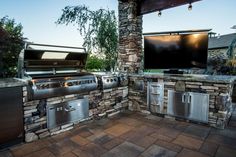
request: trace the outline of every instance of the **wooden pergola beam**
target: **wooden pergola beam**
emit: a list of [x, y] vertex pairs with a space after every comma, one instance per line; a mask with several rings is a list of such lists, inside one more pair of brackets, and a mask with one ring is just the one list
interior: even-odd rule
[[160, 11], [171, 8], [176, 7], [187, 4], [193, 3], [201, 0], [141, 0], [140, 9], [140, 13], [141, 15], [157, 11]]
[[[138, 3], [137, 7], [137, 11], [138, 15], [142, 15], [157, 11], [160, 11], [171, 8], [176, 7], [187, 4], [193, 3], [202, 0], [136, 0]], [[130, 0], [119, 0], [122, 2], [127, 2]]]

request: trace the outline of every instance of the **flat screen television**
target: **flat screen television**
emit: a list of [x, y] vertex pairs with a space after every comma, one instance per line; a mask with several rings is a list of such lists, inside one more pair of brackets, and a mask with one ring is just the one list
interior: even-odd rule
[[207, 64], [208, 41], [208, 33], [203, 32], [205, 33], [184, 34], [166, 35], [144, 36], [144, 69], [187, 69], [195, 67], [200, 68], [206, 68]]

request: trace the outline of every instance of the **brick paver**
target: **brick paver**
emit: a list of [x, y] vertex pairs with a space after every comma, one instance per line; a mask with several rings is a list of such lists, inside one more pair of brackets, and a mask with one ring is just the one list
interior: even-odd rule
[[236, 150], [234, 149], [229, 148], [221, 146], [220, 146], [216, 153], [216, 157], [236, 157]]
[[182, 135], [179, 135], [173, 142], [173, 143], [181, 146], [187, 148], [195, 150], [199, 150], [203, 142], [203, 141], [190, 137]]
[[179, 157], [211, 157], [207, 155], [200, 152], [195, 151], [191, 150], [184, 148], [186, 149], [184, 149], [176, 156]]
[[159, 156], [164, 157], [175, 157], [177, 153], [168, 149], [161, 147], [157, 145], [153, 145], [151, 146], [144, 152], [142, 154], [143, 157], [155, 157]]
[[112, 149], [106, 153], [101, 156], [104, 157], [136, 157], [144, 151], [144, 148], [138, 146], [132, 143], [128, 142], [123, 142], [123, 143]]
[[214, 143], [208, 142], [204, 142], [204, 143], [200, 149], [200, 152], [202, 152], [208, 155], [213, 156], [214, 156], [219, 146], [219, 145]]
[[64, 133], [43, 139], [30, 143], [18, 145], [5, 150], [0, 151], [0, 157], [71, 157], [111, 157], [145, 157], [160, 156], [169, 157], [173, 156], [180, 157], [206, 157], [210, 156], [223, 157], [236, 157], [236, 128], [234, 124], [236, 119], [231, 119], [230, 125], [224, 130], [220, 130], [206, 126], [179, 121], [174, 121], [170, 119], [165, 119], [151, 115], [146, 115], [139, 113], [128, 113], [122, 113], [115, 117], [95, 121], [83, 124], [81, 124], [73, 129]]

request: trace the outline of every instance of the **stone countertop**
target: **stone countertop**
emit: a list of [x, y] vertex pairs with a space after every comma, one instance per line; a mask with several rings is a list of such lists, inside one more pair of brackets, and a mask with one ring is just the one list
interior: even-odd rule
[[1, 79], [0, 80], [0, 88], [12, 87], [21, 86], [27, 85], [27, 83], [23, 80], [15, 78], [3, 78]]
[[220, 75], [205, 75], [187, 74], [180, 75], [176, 74], [171, 74], [153, 73], [146, 73], [142, 74], [130, 74], [129, 76], [137, 77], [152, 78], [170, 79], [176, 80], [191, 81], [199, 81], [206, 82], [223, 83], [234, 83], [232, 82], [236, 81], [236, 76]]

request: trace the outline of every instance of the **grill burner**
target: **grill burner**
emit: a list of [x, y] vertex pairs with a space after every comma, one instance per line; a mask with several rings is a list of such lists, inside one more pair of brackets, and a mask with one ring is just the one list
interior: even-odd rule
[[65, 95], [76, 93], [80, 93], [90, 91], [96, 89], [97, 85], [97, 81], [95, 76], [87, 73], [83, 73], [83, 76], [65, 77], [46, 78], [34, 79], [32, 80], [30, 84], [31, 86], [30, 90], [31, 90], [30, 94], [31, 93], [29, 98], [32, 99], [39, 99]]
[[[77, 93], [87, 92], [93, 90], [97, 88], [97, 80], [94, 74], [88, 73], [80, 72], [82, 68], [84, 68], [87, 56], [84, 48], [69, 47], [50, 45], [32, 44], [28, 44], [24, 50], [20, 53], [18, 69], [19, 69], [19, 77], [29, 80], [29, 99], [41, 99]], [[37, 48], [33, 48], [35, 45]]]

